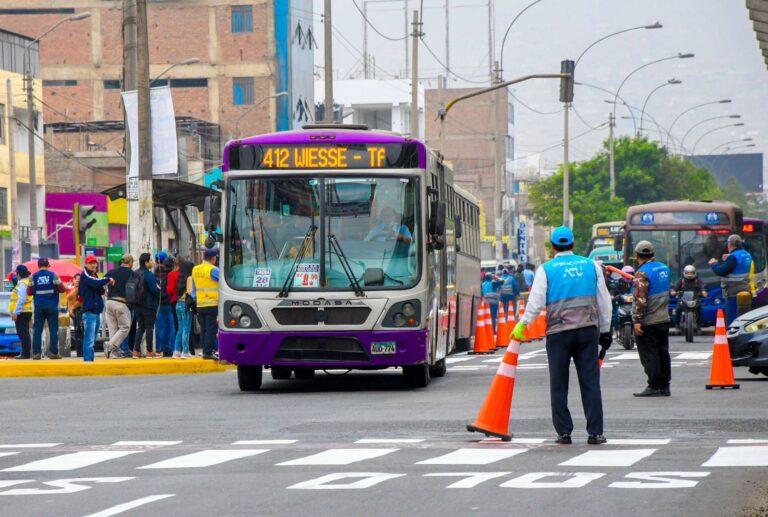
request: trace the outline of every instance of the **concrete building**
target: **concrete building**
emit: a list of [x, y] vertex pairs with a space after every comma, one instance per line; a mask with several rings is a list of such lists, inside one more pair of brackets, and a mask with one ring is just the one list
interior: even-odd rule
[[[516, 225], [512, 208], [511, 194], [514, 187], [514, 107], [511, 96], [505, 88], [496, 95], [486, 94], [460, 102], [450, 111], [445, 123], [445, 157], [453, 165], [456, 183], [481, 199], [483, 217], [481, 221], [483, 259], [493, 259], [496, 242], [493, 204], [495, 195], [495, 121], [498, 120], [498, 133], [502, 136], [505, 160], [502, 187], [504, 193], [502, 221], [503, 227], [504, 258], [512, 258], [515, 250], [514, 237]], [[425, 94], [425, 128], [426, 142], [430, 147], [439, 148], [439, 124], [436, 111], [452, 99], [474, 91], [474, 89], [447, 89], [426, 89]]]
[[[31, 39], [16, 33], [0, 30], [0, 248], [0, 266], [3, 272], [9, 271], [14, 253], [12, 248], [16, 247], [16, 261], [29, 258], [30, 216], [29, 155], [27, 122], [28, 116], [23, 80], [26, 47], [30, 45]], [[42, 135], [42, 117], [39, 111], [36, 115], [35, 162], [35, 176], [37, 184], [37, 220], [40, 225], [44, 220], [45, 170]], [[35, 43], [29, 47], [28, 59], [33, 78], [33, 92], [36, 97], [41, 96], [42, 86], [39, 73], [38, 48]], [[11, 165], [13, 160], [17, 196], [16, 206], [12, 202]], [[22, 244], [14, 246], [12, 240], [12, 230], [15, 225]], [[13, 105], [8, 104], [8, 80], [11, 85], [10, 95]], [[11, 146], [14, 152], [11, 160]]]
[[749, 194], [762, 194], [764, 190], [764, 162], [762, 153], [746, 153], [730, 153], [687, 156], [686, 159], [699, 166], [709, 170], [721, 186], [734, 181]]
[[[174, 64], [195, 58], [199, 62], [174, 67], [153, 84], [170, 84], [176, 116], [195, 122], [185, 136], [190, 138], [179, 147], [185, 161], [220, 162], [220, 148], [228, 138], [291, 128], [312, 121], [314, 101], [313, 85], [315, 37], [312, 32], [312, 0], [240, 0], [234, 3], [215, 0], [165, 0], [148, 2], [150, 77], [157, 77]], [[121, 88], [123, 71], [122, 2], [117, 0], [4, 0], [0, 4], [0, 26], [34, 38], [62, 18], [88, 10], [91, 18], [63, 25], [40, 42], [43, 110], [47, 122], [51, 122], [50, 143], [74, 159], [64, 159], [61, 152], [49, 180], [54, 188], [65, 189], [73, 186], [73, 178], [95, 176], [88, 187], [75, 183], [85, 190], [99, 190], [119, 180], [113, 172], [120, 169], [123, 147]], [[215, 145], [200, 145], [199, 138], [215, 141]], [[276, 92], [288, 92], [285, 96], [275, 97]]]

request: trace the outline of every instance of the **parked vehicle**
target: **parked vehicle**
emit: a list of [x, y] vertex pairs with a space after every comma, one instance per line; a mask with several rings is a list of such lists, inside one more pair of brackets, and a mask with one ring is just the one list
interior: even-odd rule
[[768, 305], [746, 313], [733, 321], [727, 329], [727, 334], [731, 358], [733, 366], [748, 367], [750, 373], [768, 375]]

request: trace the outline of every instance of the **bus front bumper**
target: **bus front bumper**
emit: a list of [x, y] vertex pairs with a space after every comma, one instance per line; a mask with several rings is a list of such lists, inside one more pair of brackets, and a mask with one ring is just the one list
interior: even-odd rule
[[271, 365], [319, 368], [379, 368], [426, 363], [429, 357], [429, 332], [425, 329], [402, 330], [299, 332], [257, 332], [249, 333], [220, 330], [218, 337], [220, 358], [234, 364], [245, 365]]

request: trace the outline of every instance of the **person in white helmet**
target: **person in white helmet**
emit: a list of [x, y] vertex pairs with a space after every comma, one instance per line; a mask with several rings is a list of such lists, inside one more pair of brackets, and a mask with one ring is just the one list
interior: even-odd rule
[[[706, 298], [707, 294], [701, 281], [698, 276], [695, 266], [691, 265], [687, 265], [683, 270], [683, 275], [679, 280], [675, 288], [670, 292], [674, 296], [679, 296], [686, 292], [693, 292], [695, 297], [698, 299]], [[682, 309], [679, 299], [675, 310], [676, 321], [680, 321]], [[701, 323], [701, 305], [699, 304], [697, 311], [697, 322]]]

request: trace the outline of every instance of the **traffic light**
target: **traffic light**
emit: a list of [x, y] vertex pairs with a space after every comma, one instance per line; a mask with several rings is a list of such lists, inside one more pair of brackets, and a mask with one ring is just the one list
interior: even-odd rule
[[80, 232], [84, 233], [96, 223], [96, 218], [92, 216], [96, 208], [94, 205], [80, 205], [79, 210], [79, 228]]
[[561, 73], [566, 74], [570, 76], [561, 78], [560, 85], [560, 102], [566, 103], [570, 103], [573, 101], [574, 93], [574, 79], [575, 63], [571, 60], [563, 60], [561, 63]]

